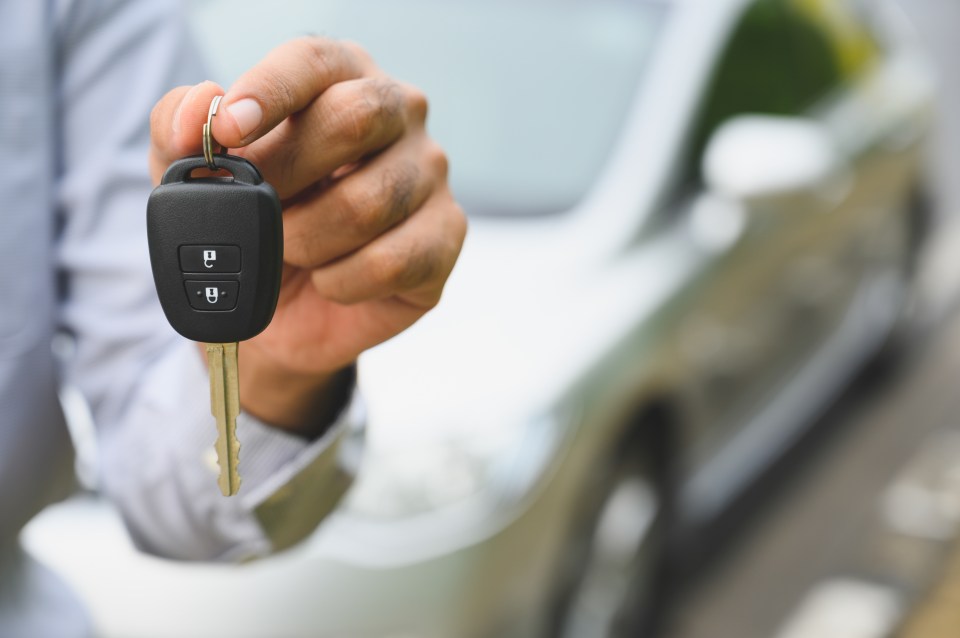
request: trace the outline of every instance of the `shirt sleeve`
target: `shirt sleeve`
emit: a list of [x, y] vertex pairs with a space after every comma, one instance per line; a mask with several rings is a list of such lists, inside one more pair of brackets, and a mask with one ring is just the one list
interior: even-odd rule
[[199, 560], [237, 560], [263, 555], [301, 540], [333, 509], [353, 477], [355, 451], [346, 451], [362, 439], [363, 409], [357, 394], [322, 438], [310, 442], [260, 423], [244, 413], [238, 420], [238, 438], [241, 443], [241, 491], [237, 497], [223, 498], [216, 484], [215, 427], [210, 411], [208, 377], [196, 346], [175, 333], [165, 321], [154, 291], [146, 240], [145, 208], [151, 185], [147, 167], [150, 110], [169, 88], [202, 80], [203, 68], [183, 21], [183, 7], [167, 0], [67, 0], [55, 4], [55, 36], [58, 43], [60, 131], [58, 201], [61, 218], [57, 253], [63, 288], [61, 319], [63, 329], [75, 337], [76, 351], [65, 365], [66, 382], [78, 387], [89, 402], [98, 431], [101, 488], [119, 507], [137, 545], [150, 552], [172, 558]]

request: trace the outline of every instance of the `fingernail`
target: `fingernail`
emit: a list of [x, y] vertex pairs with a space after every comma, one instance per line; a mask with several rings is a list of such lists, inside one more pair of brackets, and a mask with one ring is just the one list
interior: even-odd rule
[[263, 112], [261, 107], [254, 99], [246, 98], [227, 106], [227, 110], [235, 120], [239, 128], [241, 138], [245, 138], [257, 128], [261, 124], [263, 117]]

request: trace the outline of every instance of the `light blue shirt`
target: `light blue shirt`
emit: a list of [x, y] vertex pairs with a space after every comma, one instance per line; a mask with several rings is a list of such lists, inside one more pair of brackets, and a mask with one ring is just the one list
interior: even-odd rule
[[[238, 421], [243, 481], [239, 497], [221, 497], [210, 458], [215, 432], [210, 410], [207, 376], [196, 347], [173, 332], [159, 308], [152, 281], [145, 235], [145, 204], [151, 188], [147, 167], [150, 109], [170, 88], [205, 80], [198, 56], [189, 39], [179, 6], [165, 0], [0, 0], [0, 637], [83, 635], [82, 611], [69, 609], [71, 596], [54, 576], [25, 561], [15, 548], [18, 531], [41, 507], [67, 494], [72, 486], [72, 449], [56, 392], [65, 382], [80, 389], [90, 405], [98, 431], [100, 488], [117, 504], [136, 543], [148, 552], [180, 560], [237, 560], [261, 556], [303, 538], [333, 508], [353, 476], [344, 440], [363, 420], [356, 400], [321, 440], [310, 443], [242, 416]], [[66, 331], [77, 346], [62, 366], [50, 348], [54, 334]]]

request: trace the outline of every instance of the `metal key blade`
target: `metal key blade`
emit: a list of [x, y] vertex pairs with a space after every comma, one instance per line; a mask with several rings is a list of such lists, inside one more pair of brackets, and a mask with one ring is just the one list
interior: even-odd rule
[[238, 365], [238, 344], [233, 343], [225, 344], [206, 344], [206, 348], [210, 378], [211, 404], [211, 411], [216, 420], [218, 435], [215, 445], [220, 468], [218, 483], [224, 496], [233, 496], [239, 491], [240, 479], [238, 468], [240, 446], [236, 436], [236, 419], [240, 411]]

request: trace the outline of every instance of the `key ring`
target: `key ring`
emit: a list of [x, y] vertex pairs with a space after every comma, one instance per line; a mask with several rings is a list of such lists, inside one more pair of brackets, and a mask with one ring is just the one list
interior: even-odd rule
[[[212, 121], [216, 114], [220, 102], [223, 96], [219, 95], [213, 98], [209, 108], [207, 120], [203, 127], [202, 136], [203, 154], [208, 167], [211, 171], [216, 171], [218, 168], [215, 162], [215, 156], [213, 149], [215, 142], [212, 135]], [[221, 147], [220, 153], [224, 154], [229, 150], [221, 145], [216, 144]]]

